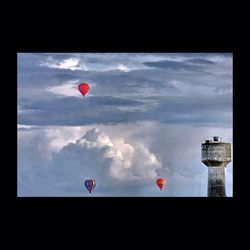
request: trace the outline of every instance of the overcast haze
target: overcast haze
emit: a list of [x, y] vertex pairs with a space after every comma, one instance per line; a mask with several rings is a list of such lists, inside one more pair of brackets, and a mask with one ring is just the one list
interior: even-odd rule
[[[18, 62], [18, 196], [90, 196], [82, 184], [85, 179], [92, 178], [96, 180], [96, 186], [91, 196], [177, 196], [207, 196], [207, 168], [201, 161], [201, 143], [210, 136], [217, 135], [222, 137], [224, 141], [232, 143], [232, 54], [228, 53], [18, 53]], [[232, 162], [226, 167], [226, 196], [233, 196], [232, 171]], [[82, 97], [77, 88], [80, 82], [88, 82], [91, 89], [86, 96]], [[168, 182], [167, 187], [161, 192], [154, 182], [159, 177], [165, 177]]]

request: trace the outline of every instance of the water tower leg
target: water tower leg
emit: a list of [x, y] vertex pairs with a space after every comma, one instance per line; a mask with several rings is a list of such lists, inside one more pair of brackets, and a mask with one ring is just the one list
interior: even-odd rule
[[225, 186], [225, 167], [223, 164], [222, 166], [216, 167], [208, 167], [208, 197], [226, 197]]

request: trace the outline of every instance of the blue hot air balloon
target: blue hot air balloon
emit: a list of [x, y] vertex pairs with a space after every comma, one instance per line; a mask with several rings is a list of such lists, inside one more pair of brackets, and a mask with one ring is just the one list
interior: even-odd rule
[[86, 188], [89, 192], [90, 194], [94, 188], [95, 188], [96, 184], [95, 180], [91, 179], [87, 180], [84, 182], [84, 184]]

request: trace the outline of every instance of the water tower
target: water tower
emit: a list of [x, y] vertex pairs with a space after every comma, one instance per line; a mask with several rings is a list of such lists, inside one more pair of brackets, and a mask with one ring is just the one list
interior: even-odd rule
[[225, 186], [225, 168], [227, 164], [231, 162], [231, 144], [223, 142], [221, 138], [215, 136], [210, 140], [206, 140], [202, 145], [201, 152], [202, 150], [202, 156], [201, 154], [202, 161], [208, 168], [208, 188], [207, 197], [226, 197]]

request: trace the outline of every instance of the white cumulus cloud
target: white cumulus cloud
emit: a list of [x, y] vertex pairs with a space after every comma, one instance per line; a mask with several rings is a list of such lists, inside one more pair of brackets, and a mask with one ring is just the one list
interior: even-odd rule
[[90, 130], [81, 138], [74, 143], [70, 143], [64, 147], [54, 157], [50, 165], [56, 172], [60, 174], [62, 178], [80, 178], [79, 180], [87, 176], [95, 178], [101, 178], [105, 183], [110, 177], [113, 181], [118, 180], [128, 181], [146, 178], [153, 179], [157, 177], [155, 170], [161, 167], [161, 165], [154, 154], [149, 151], [145, 146], [139, 143], [132, 145], [125, 142], [122, 138], [113, 143], [108, 135], [96, 128]]
[[[72, 140], [56, 152], [55, 150], [51, 158], [41, 166], [41, 160], [37, 162], [38, 166], [35, 165], [29, 166], [19, 174], [19, 195], [36, 196], [81, 196], [88, 195], [83, 185], [83, 181], [89, 178], [95, 178], [97, 185], [92, 195], [99, 196], [132, 196], [140, 196], [140, 192], [145, 192], [144, 188], [154, 185], [157, 174], [156, 170], [162, 167], [155, 155], [145, 146], [141, 143], [137, 142], [132, 144], [127, 142], [121, 137], [113, 140], [105, 133], [96, 128], [92, 128], [85, 133], [82, 137], [72, 142]], [[27, 171], [31, 171], [32, 178], [26, 178]], [[22, 184], [25, 180], [25, 185]]]
[[128, 67], [125, 65], [122, 64], [118, 65], [118, 70], [125, 72], [129, 72], [130, 71]]
[[86, 71], [87, 69], [86, 65], [82, 63], [80, 63], [80, 59], [78, 58], [72, 57], [62, 60], [56, 60], [51, 57], [50, 57], [45, 61], [40, 63], [40, 66], [43, 66], [51, 68], [62, 69], [66, 69], [74, 71], [75, 70], [81, 70]]
[[74, 80], [76, 81], [72, 81], [65, 83], [66, 84], [50, 87], [49, 87], [45, 90], [47, 91], [54, 94], [58, 95], [67, 96], [81, 96], [77, 88], [78, 85], [77, 84], [78, 80]]

